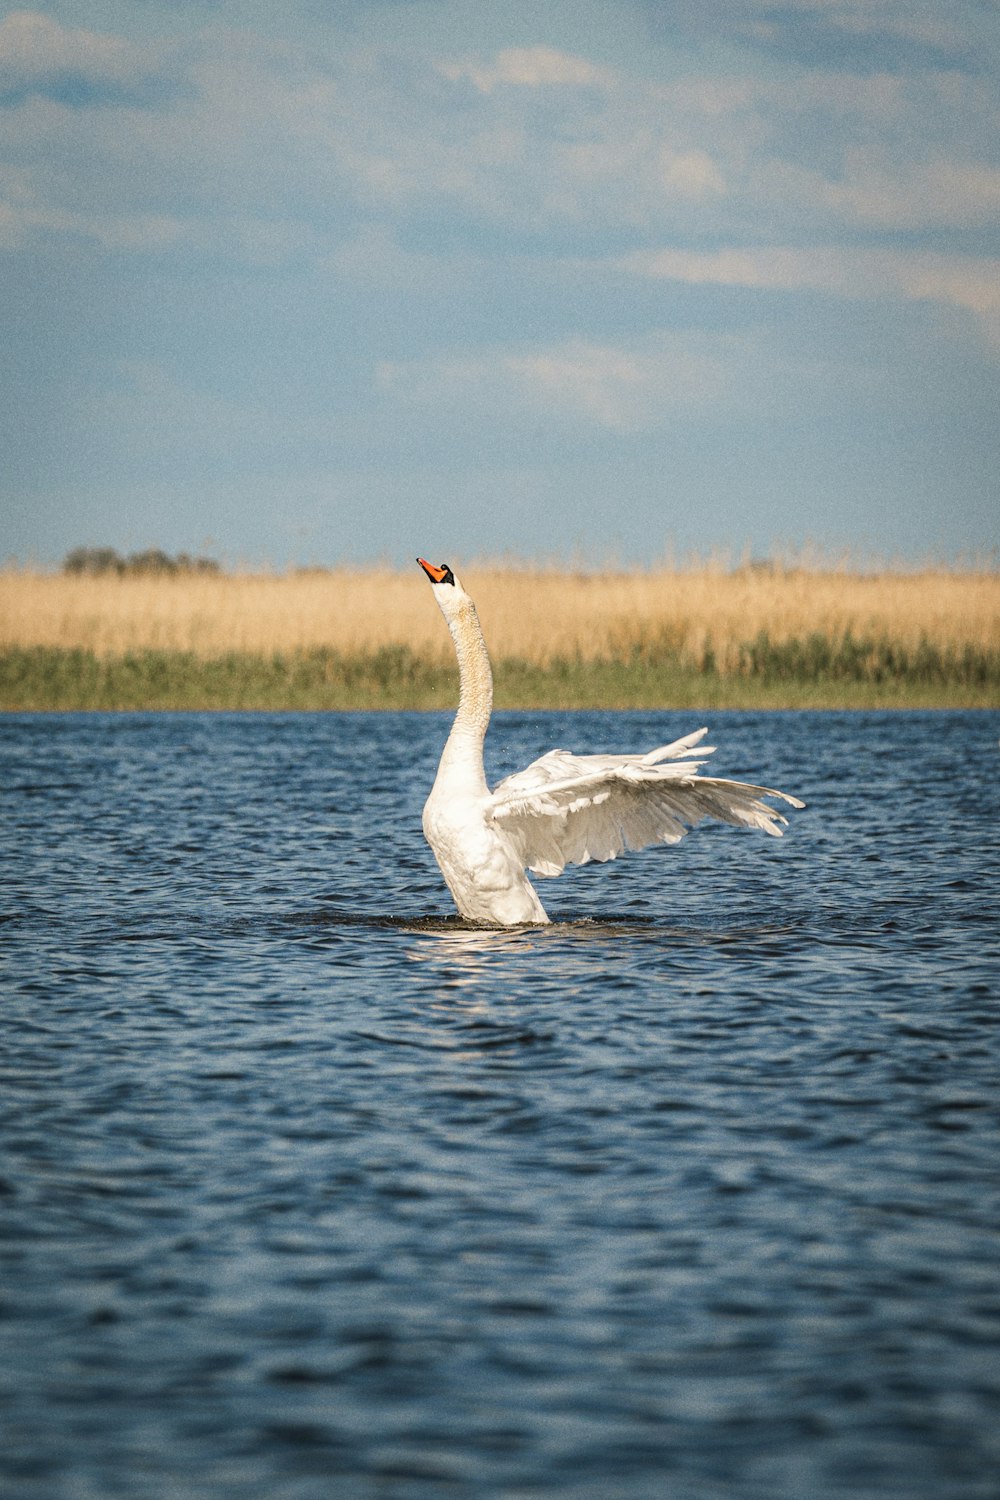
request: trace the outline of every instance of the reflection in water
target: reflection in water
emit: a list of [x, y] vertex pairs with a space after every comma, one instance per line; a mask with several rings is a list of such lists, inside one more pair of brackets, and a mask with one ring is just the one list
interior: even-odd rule
[[463, 924], [459, 926], [434, 928], [426, 924], [417, 929], [408, 924], [404, 929], [408, 934], [419, 932], [419, 941], [407, 947], [406, 956], [411, 963], [421, 966], [432, 966], [442, 984], [456, 987], [473, 984], [481, 978], [491, 962], [518, 954], [537, 939], [542, 929], [493, 929]]

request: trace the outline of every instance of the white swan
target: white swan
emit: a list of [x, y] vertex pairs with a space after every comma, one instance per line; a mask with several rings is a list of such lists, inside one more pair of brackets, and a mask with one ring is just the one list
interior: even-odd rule
[[612, 859], [624, 850], [677, 841], [704, 816], [779, 836], [787, 820], [759, 799], [777, 796], [798, 809], [805, 805], [795, 797], [767, 788], [697, 775], [701, 760], [680, 759], [708, 733], [704, 728], [644, 755], [577, 755], [555, 749], [490, 790], [484, 777], [483, 744], [492, 711], [493, 684], [490, 663], [475, 606], [450, 568], [418, 558], [453, 637], [460, 672], [460, 702], [423, 815], [423, 831], [463, 918], [499, 927], [550, 921], [525, 871], [544, 877], [558, 876], [567, 865]]

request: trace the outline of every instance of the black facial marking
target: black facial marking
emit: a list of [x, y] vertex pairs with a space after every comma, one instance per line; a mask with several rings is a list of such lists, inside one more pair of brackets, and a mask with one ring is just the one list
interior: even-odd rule
[[448, 564], [442, 562], [438, 565], [443, 571], [444, 575], [440, 581], [441, 583], [455, 585], [455, 580], [454, 575]]

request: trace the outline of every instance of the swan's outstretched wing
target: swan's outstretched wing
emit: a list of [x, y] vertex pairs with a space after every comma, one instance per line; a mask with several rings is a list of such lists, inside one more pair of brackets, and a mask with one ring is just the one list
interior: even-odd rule
[[797, 808], [805, 805], [793, 796], [759, 786], [698, 775], [699, 760], [680, 759], [707, 734], [703, 729], [645, 755], [576, 755], [560, 750], [551, 751], [524, 770], [500, 782], [493, 793], [486, 815], [510, 837], [524, 866], [537, 876], [558, 876], [567, 865], [612, 859], [627, 849], [639, 849], [658, 842], [675, 843], [695, 824], [706, 817], [780, 836], [786, 819], [760, 799], [777, 796]]

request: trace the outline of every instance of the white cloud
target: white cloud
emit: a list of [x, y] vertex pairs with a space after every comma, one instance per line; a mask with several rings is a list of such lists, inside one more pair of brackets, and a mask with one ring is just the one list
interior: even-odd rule
[[[701, 142], [699, 126], [663, 90], [539, 47], [503, 55], [483, 65], [441, 63], [439, 70], [452, 81], [476, 75], [480, 97], [470, 102], [464, 94], [444, 95], [438, 110], [426, 113], [416, 129], [396, 125], [390, 112], [363, 133], [349, 130], [337, 153], [376, 200], [397, 204], [447, 202], [450, 215], [461, 213], [536, 236], [558, 226], [615, 228], [656, 224], [681, 205], [707, 201], [726, 192], [726, 172], [716, 153]], [[551, 84], [543, 109], [498, 85], [515, 80], [536, 92]], [[584, 99], [563, 84], [601, 83], [595, 97]]]
[[0, 24], [0, 90], [29, 89], [71, 80], [99, 88], [131, 86], [151, 72], [151, 60], [143, 50], [120, 37], [64, 27], [49, 17], [36, 12], [18, 11], [7, 15]]
[[[812, 59], [848, 46], [860, 57], [868, 47], [913, 48], [932, 56], [960, 55], [969, 43], [970, 7], [957, 0], [943, 7], [939, 0], [695, 0], [682, 6], [674, 24], [685, 31], [750, 41], [784, 56], [802, 53]], [[644, 0], [662, 29], [662, 0]], [[989, 27], [989, 17], [984, 15], [984, 26]]]
[[[82, 237], [110, 249], [145, 252], [179, 247], [251, 264], [276, 264], [291, 257], [326, 255], [339, 236], [322, 234], [330, 205], [343, 202], [346, 167], [337, 164], [326, 132], [336, 132], [339, 107], [333, 86], [301, 52], [254, 38], [205, 33], [190, 39], [182, 50], [163, 49], [161, 80], [170, 84], [151, 109], [132, 96], [101, 91], [83, 108], [57, 90], [23, 90], [0, 111], [0, 227], [8, 246], [40, 234]], [[75, 58], [77, 33], [57, 30], [41, 60], [53, 68], [65, 51]], [[106, 82], [115, 56], [114, 38], [97, 38]]]
[[772, 0], [755, 0], [755, 8], [769, 18], [774, 18], [776, 9], [785, 14], [764, 23], [774, 27], [782, 21], [788, 26], [791, 13], [809, 16], [846, 35], [859, 37], [888, 36], [930, 47], [951, 48], [961, 36], [960, 29], [942, 16], [940, 7], [931, 0], [882, 0], [875, 6], [871, 0], [781, 0], [777, 8]]
[[818, 269], [810, 252], [771, 249], [761, 250], [728, 249], [710, 252], [665, 249], [657, 251], [639, 251], [621, 258], [618, 263], [625, 270], [649, 277], [693, 284], [792, 289], [817, 284]]
[[772, 247], [749, 249], [731, 248], [709, 252], [685, 251], [672, 249], [636, 253], [623, 257], [617, 264], [634, 274], [683, 283], [793, 292], [807, 290], [823, 292], [853, 300], [884, 298], [938, 302], [974, 314], [992, 341], [1000, 331], [1000, 259], [881, 247], [877, 249], [828, 246], [815, 248]]
[[0, 200], [0, 245], [7, 249], [16, 249], [36, 233], [64, 235], [91, 240], [111, 251], [144, 251], [161, 250], [191, 238], [191, 227], [176, 217], [164, 214], [101, 215], [76, 212], [40, 205], [15, 197], [13, 202]]
[[890, 166], [861, 155], [849, 162], [845, 180], [825, 184], [820, 193], [835, 210], [849, 221], [901, 229], [940, 225], [974, 227], [1000, 224], [1000, 168], [983, 162], [950, 160], [939, 157], [927, 162]]
[[660, 151], [661, 181], [666, 191], [686, 197], [700, 198], [706, 195], [724, 193], [726, 184], [719, 167], [704, 150], [696, 150], [674, 152], [664, 145]]
[[305, 223], [257, 216], [219, 215], [209, 219], [199, 216], [152, 212], [100, 213], [46, 205], [15, 184], [6, 194], [0, 179], [0, 248], [13, 251], [40, 235], [66, 236], [93, 243], [108, 251], [150, 254], [183, 248], [212, 255], [235, 257], [247, 265], [274, 266], [305, 257], [318, 261], [330, 248]]
[[448, 356], [427, 360], [382, 362], [376, 374], [383, 391], [407, 402], [449, 408], [489, 409], [528, 422], [539, 420], [581, 423], [623, 435], [654, 430], [682, 413], [710, 407], [724, 394], [728, 382], [725, 354], [732, 341], [720, 337], [712, 347], [695, 337], [661, 333], [623, 345], [604, 345], [580, 339], [528, 350], [493, 350], [470, 356]]
[[487, 94], [504, 85], [535, 89], [552, 86], [611, 86], [615, 78], [611, 70], [597, 66], [586, 59], [561, 52], [546, 46], [525, 47], [500, 50], [492, 63], [460, 62], [443, 61], [437, 65], [443, 76], [452, 80], [467, 79], [482, 93]]

